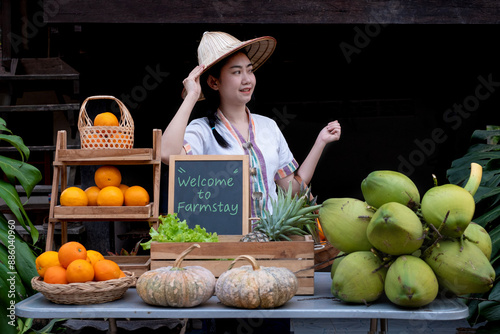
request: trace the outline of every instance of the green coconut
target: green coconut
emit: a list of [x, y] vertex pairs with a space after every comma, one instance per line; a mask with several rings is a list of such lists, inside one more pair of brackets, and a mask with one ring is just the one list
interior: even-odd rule
[[335, 272], [337, 268], [340, 263], [345, 257], [346, 256], [344, 252], [339, 252], [336, 257], [333, 261], [330, 268], [331, 278], [333, 279]]
[[366, 229], [373, 211], [369, 210], [366, 203], [360, 200], [353, 198], [331, 198], [324, 201], [319, 211], [319, 219], [325, 236], [332, 246], [341, 251], [348, 253], [365, 250], [369, 250], [373, 247], [368, 240], [366, 234]]
[[492, 247], [492, 241], [490, 236], [487, 231], [483, 227], [476, 223], [471, 222], [465, 230], [463, 234], [471, 240], [471, 241], [475, 242], [476, 246], [482, 251], [489, 260], [491, 259]]
[[475, 204], [473, 196], [469, 192], [463, 188], [453, 184], [447, 184], [431, 188], [423, 195], [421, 206], [421, 210], [424, 220], [428, 223], [434, 225], [437, 229], [445, 221], [440, 233], [445, 236], [456, 238], [461, 236], [471, 221], [475, 210]]
[[368, 204], [377, 208], [381, 207], [383, 204], [391, 202], [398, 202], [413, 209], [418, 207], [420, 203], [420, 194], [414, 182], [407, 176], [399, 172], [387, 170], [383, 170], [379, 171], [373, 171], [362, 181], [361, 186], [362, 193], [365, 200]]
[[347, 254], [338, 265], [333, 276], [331, 290], [333, 295], [343, 301], [350, 303], [362, 303], [366, 304], [375, 301], [383, 294], [384, 288], [384, 282], [387, 271], [382, 265], [382, 261], [370, 251], [359, 251]]
[[386, 295], [390, 301], [397, 305], [407, 307], [419, 307], [424, 306], [430, 303], [437, 297], [439, 286], [437, 278], [430, 266], [424, 261], [417, 257], [409, 255], [402, 255], [397, 258], [390, 266], [387, 272], [384, 289]]
[[377, 249], [385, 253], [392, 255], [412, 254], [422, 246], [424, 240], [423, 233], [423, 226], [419, 218], [414, 211], [402, 204], [395, 202], [390, 202], [383, 205], [376, 211], [367, 227], [367, 236], [370, 243]]
[[489, 291], [492, 287], [495, 279], [495, 271], [487, 258], [477, 246], [468, 240], [446, 240], [439, 242], [438, 246], [431, 247], [430, 251], [424, 251], [423, 258], [428, 265], [432, 268], [438, 279], [439, 285], [457, 295], [463, 295], [473, 293], [481, 293]]

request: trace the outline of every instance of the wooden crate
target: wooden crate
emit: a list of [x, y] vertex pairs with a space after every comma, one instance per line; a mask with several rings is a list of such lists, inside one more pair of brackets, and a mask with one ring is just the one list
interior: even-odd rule
[[[310, 236], [292, 241], [280, 241], [263, 243], [255, 242], [240, 242], [241, 235], [219, 235], [219, 242], [198, 243], [202, 248], [196, 249], [186, 256], [182, 264], [182, 267], [196, 265], [209, 269], [217, 279], [229, 266], [233, 259], [240, 255], [250, 255], [256, 258], [260, 266], [271, 267], [285, 267], [296, 273], [299, 283], [298, 295], [314, 295], [314, 243]], [[151, 242], [151, 270], [166, 266], [172, 266], [179, 254], [194, 243], [166, 243]], [[247, 261], [241, 260], [236, 263], [234, 267], [249, 265]]]
[[105, 256], [104, 255], [105, 259], [111, 260], [117, 263], [122, 271], [126, 271], [133, 272], [137, 278], [138, 277], [150, 269], [151, 258], [147, 255], [138, 255], [134, 256]]

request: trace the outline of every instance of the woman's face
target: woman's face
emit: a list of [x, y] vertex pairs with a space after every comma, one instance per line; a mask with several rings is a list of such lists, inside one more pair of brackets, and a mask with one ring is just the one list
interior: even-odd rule
[[253, 65], [247, 56], [243, 53], [237, 53], [228, 59], [225, 65], [221, 69], [220, 76], [217, 83], [217, 88], [220, 94], [221, 104], [245, 104], [250, 101], [256, 84], [256, 79], [253, 70]]

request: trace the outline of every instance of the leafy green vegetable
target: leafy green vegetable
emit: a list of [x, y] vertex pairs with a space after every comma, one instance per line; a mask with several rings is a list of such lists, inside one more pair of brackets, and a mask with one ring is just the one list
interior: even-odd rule
[[151, 242], [155, 241], [160, 242], [219, 242], [217, 233], [208, 233], [205, 228], [201, 228], [198, 224], [192, 230], [184, 219], [181, 222], [176, 213], [172, 214], [167, 214], [166, 216], [160, 215], [159, 218], [161, 222], [158, 227], [158, 231], [151, 227], [150, 231], [150, 235], [152, 239], [147, 242], [141, 244], [144, 250], [150, 249]]

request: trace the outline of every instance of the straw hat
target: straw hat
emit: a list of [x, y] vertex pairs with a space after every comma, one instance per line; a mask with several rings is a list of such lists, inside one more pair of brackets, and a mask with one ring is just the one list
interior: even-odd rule
[[[243, 42], [226, 33], [217, 31], [213, 32], [206, 31], [203, 35], [198, 48], [198, 61], [199, 65], [206, 65], [203, 73], [221, 60], [240, 50], [245, 49], [248, 57], [253, 65], [253, 71], [257, 70], [271, 55], [274, 51], [276, 46], [276, 40], [270, 36], [266, 36], [244, 41]], [[183, 97], [185, 97], [185, 91], [183, 90]], [[203, 95], [199, 98], [203, 100]]]

